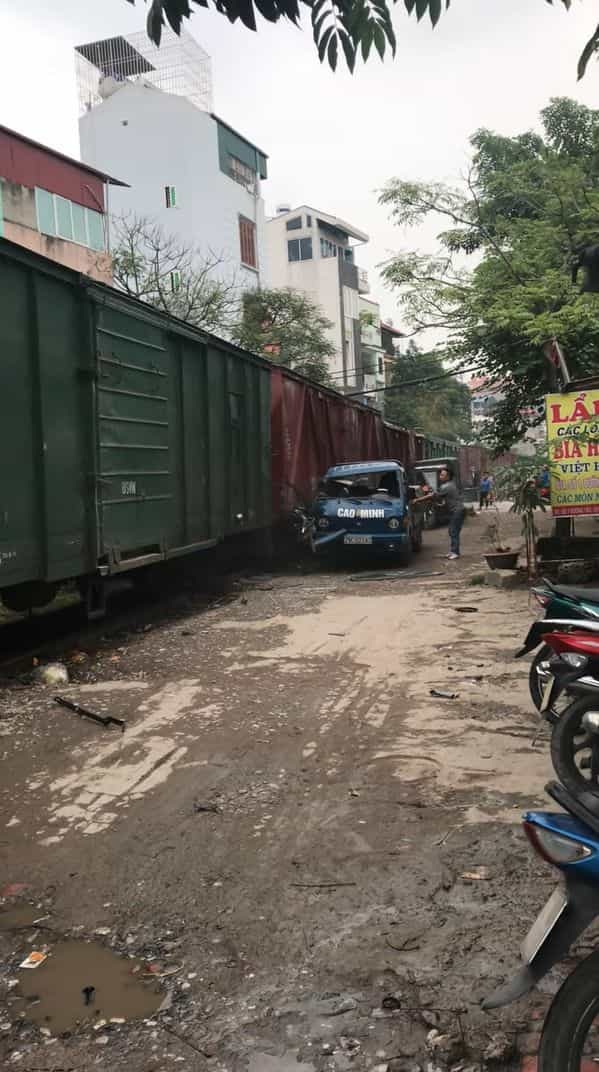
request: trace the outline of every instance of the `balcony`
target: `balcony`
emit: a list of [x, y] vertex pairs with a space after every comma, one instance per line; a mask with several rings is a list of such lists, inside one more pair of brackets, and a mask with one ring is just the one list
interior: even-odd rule
[[358, 292], [361, 294], [368, 294], [370, 289], [369, 286], [368, 272], [364, 269], [358, 269]]

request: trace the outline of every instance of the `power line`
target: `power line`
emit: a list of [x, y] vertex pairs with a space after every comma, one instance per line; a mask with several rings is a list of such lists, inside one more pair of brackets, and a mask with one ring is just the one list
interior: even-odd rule
[[469, 368], [452, 371], [446, 371], [429, 377], [404, 381], [396, 384], [390, 385], [384, 387], [368, 389], [345, 395], [348, 398], [357, 398], [364, 395], [399, 390], [407, 387], [418, 386], [452, 376], [465, 373], [482, 371], [477, 365]]

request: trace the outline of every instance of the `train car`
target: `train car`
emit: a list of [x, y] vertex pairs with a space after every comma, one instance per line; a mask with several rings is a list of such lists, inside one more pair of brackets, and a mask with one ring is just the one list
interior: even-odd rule
[[274, 364], [271, 373], [271, 429], [273, 518], [281, 520], [296, 506], [307, 506], [313, 500], [319, 480], [330, 467], [336, 464], [393, 459], [407, 467], [422, 456], [424, 448], [423, 437], [385, 422], [377, 411], [327, 388], [310, 381], [288, 369]]
[[91, 612], [102, 612], [106, 581], [127, 571], [206, 548], [233, 534], [268, 529], [271, 523], [270, 397], [271, 366], [267, 362], [5, 240], [0, 240], [0, 595], [8, 608], [22, 610], [50, 602], [62, 581], [77, 580]]

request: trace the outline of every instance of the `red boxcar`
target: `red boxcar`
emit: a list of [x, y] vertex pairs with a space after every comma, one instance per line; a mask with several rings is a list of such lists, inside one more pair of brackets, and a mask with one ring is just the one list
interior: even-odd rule
[[407, 465], [423, 456], [423, 437], [385, 422], [377, 412], [332, 390], [319, 386], [284, 368], [274, 365], [271, 374], [271, 428], [273, 515], [275, 520], [282, 517], [297, 504], [308, 505], [314, 497], [319, 479], [331, 465], [365, 460], [394, 459]]

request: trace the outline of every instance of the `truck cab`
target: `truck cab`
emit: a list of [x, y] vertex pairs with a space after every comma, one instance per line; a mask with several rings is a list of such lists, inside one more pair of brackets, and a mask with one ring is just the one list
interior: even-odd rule
[[410, 560], [412, 551], [420, 549], [422, 542], [422, 515], [413, 509], [412, 504], [417, 489], [408, 487], [406, 471], [398, 461], [391, 460], [337, 465], [328, 470], [320, 481], [319, 490], [312, 509], [314, 521], [312, 544], [315, 553], [360, 550], [389, 554], [404, 564]]

